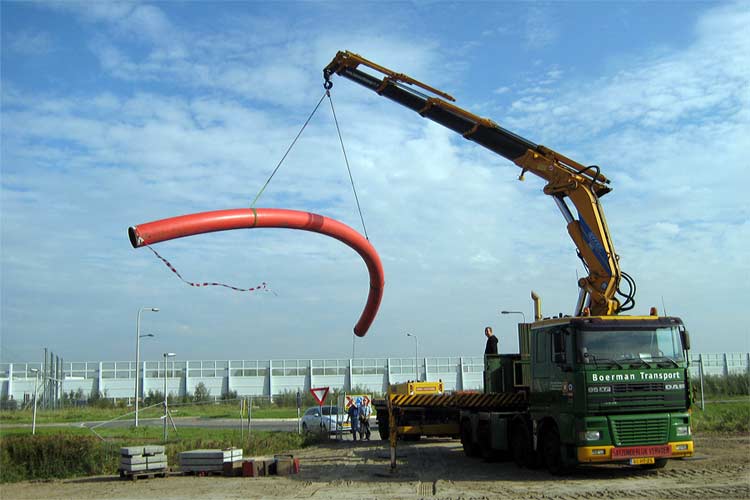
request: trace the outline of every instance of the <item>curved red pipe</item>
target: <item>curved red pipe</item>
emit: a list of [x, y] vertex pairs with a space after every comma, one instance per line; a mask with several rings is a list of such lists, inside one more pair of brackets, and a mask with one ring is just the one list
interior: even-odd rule
[[270, 227], [296, 229], [319, 233], [332, 237], [344, 243], [356, 251], [366, 263], [370, 278], [370, 288], [365, 308], [353, 330], [356, 335], [362, 337], [366, 334], [376, 315], [383, 295], [384, 273], [380, 259], [374, 247], [359, 233], [350, 227], [338, 221], [316, 214], [301, 211], [281, 209], [258, 208], [254, 209], [234, 209], [214, 211], [180, 216], [146, 223], [128, 228], [131, 245], [135, 248], [173, 239], [205, 233], [245, 228]]

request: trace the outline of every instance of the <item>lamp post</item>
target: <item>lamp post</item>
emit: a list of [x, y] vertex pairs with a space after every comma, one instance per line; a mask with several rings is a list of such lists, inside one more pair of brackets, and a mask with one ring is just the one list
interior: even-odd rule
[[[137, 321], [136, 344], [136, 356], [135, 361], [136, 365], [135, 382], [135, 414], [134, 425], [137, 429], [139, 421], [138, 417], [139, 415], [139, 385], [140, 377], [139, 372], [140, 350], [140, 340], [141, 336], [140, 331], [141, 311], [147, 310], [153, 312], [159, 312], [159, 309], [154, 307], [143, 307], [138, 310]], [[145, 336], [153, 336], [152, 334], [144, 335]]]
[[167, 431], [168, 409], [167, 384], [167, 358], [176, 356], [175, 353], [168, 352], [163, 354], [164, 360], [164, 413], [163, 432], [164, 440], [166, 443], [167, 437]]
[[35, 375], [34, 399], [33, 415], [32, 422], [32, 435], [35, 435], [36, 420], [37, 410], [37, 405], [38, 385], [39, 370], [35, 368], [32, 368], [29, 370], [36, 374]]
[[522, 315], [523, 319], [523, 322], [526, 323], [525, 314], [521, 311], [510, 311], [504, 310], [500, 313], [504, 315], [511, 314], [518, 314]]
[[406, 333], [406, 336], [411, 337], [413, 337], [415, 341], [415, 366], [416, 378], [418, 382], [419, 380], [419, 375], [418, 354], [418, 339], [416, 335], [411, 333]]

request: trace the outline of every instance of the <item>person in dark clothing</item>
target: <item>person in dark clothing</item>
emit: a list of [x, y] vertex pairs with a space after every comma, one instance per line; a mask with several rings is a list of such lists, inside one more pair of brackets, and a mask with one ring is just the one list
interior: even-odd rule
[[[359, 409], [356, 404], [352, 404], [349, 408], [347, 413], [348, 413], [353, 441], [357, 441], [357, 435], [360, 431], [359, 420]], [[361, 439], [361, 433], [360, 436]]]
[[487, 326], [485, 329], [485, 335], [487, 339], [485, 350], [485, 354], [494, 354], [494, 355], [498, 354], [498, 339], [494, 335], [491, 327]]

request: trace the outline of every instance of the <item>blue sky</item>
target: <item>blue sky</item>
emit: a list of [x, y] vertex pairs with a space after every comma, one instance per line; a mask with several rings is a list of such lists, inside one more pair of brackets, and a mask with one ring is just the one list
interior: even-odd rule
[[[210, 234], [161, 244], [156, 247], [190, 281], [220, 281], [245, 288], [266, 280], [275, 293], [239, 294], [220, 288], [194, 289], [183, 284], [146, 249], [132, 250], [127, 239], [128, 226], [180, 214], [248, 206], [323, 92], [321, 71], [338, 50], [347, 49], [455, 95], [459, 105], [586, 164], [600, 164], [615, 190], [602, 200], [622, 268], [637, 280], [636, 313], [654, 306], [685, 319], [698, 352], [747, 351], [750, 331], [741, 318], [749, 292], [747, 252], [750, 230], [747, 185], [750, 140], [750, 8], [746, 2], [361, 3], [307, 2], [74, 3], [1, 2], [2, 58], [0, 348], [2, 361], [36, 361], [45, 346], [69, 360], [125, 360], [133, 358], [136, 314], [143, 305], [162, 309], [144, 316], [142, 330], [157, 335], [143, 342], [143, 356], [149, 360], [170, 349], [184, 359], [246, 359], [351, 356], [353, 327], [366, 299], [368, 273], [352, 250], [320, 235], [273, 229]], [[344, 79], [335, 79], [332, 93], [371, 241], [382, 257], [387, 281], [381, 312], [365, 339], [356, 339], [356, 357], [410, 356], [414, 345], [404, 332], [418, 334], [421, 355], [433, 356], [476, 355], [483, 351], [483, 326], [494, 325], [502, 351], [515, 351], [514, 316], [499, 316], [503, 308], [531, 313], [530, 289], [542, 294], [545, 313], [570, 313], [577, 297], [576, 278], [584, 274], [561, 216], [537, 178], [518, 183], [518, 169], [509, 162]], [[362, 229], [329, 108], [323, 106], [260, 200], [258, 206], [314, 211]]]

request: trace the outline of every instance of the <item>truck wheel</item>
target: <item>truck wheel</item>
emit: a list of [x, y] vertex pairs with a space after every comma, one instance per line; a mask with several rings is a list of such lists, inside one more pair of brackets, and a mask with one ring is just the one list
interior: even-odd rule
[[383, 419], [377, 419], [378, 425], [378, 430], [381, 440], [387, 441], [390, 438], [389, 433], [389, 426], [388, 417]]
[[554, 475], [559, 475], [565, 473], [567, 469], [563, 461], [560, 439], [557, 431], [553, 429], [550, 429], [545, 432], [542, 445], [542, 457], [545, 466], [550, 473]]
[[530, 461], [531, 445], [528, 432], [525, 426], [516, 425], [513, 429], [510, 444], [513, 461], [519, 467], [525, 467], [530, 465]]
[[480, 455], [480, 450], [478, 445], [473, 440], [472, 432], [471, 423], [469, 419], [464, 419], [461, 423], [460, 432], [461, 438], [461, 442], [466, 456], [471, 457], [476, 457]]
[[659, 458], [661, 459], [656, 459], [654, 464], [648, 464], [639, 466], [643, 469], [660, 469], [664, 468], [667, 464], [668, 460], [664, 458]]
[[479, 423], [477, 431], [478, 446], [481, 457], [487, 461], [496, 461], [499, 457], [499, 453], [491, 448], [491, 437], [489, 423], [485, 421]]

